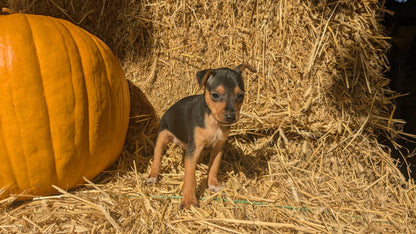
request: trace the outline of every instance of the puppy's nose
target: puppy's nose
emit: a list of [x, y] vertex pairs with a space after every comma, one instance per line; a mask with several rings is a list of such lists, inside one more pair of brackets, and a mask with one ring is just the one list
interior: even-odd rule
[[227, 113], [226, 115], [225, 113], [225, 121], [230, 122], [232, 122], [236, 120], [236, 118], [235, 114], [231, 113]]

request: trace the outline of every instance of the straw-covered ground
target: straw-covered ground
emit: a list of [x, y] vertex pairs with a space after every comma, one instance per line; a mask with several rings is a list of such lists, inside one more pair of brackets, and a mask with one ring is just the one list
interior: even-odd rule
[[[13, 202], [13, 197], [0, 202], [0, 232], [109, 232], [135, 233], [150, 232], [215, 232], [228, 233], [253, 232], [258, 233], [283, 232], [389, 232], [410, 233], [416, 231], [416, 188], [413, 181], [406, 181], [397, 168], [387, 148], [377, 142], [377, 137], [382, 135], [394, 142], [395, 137], [407, 134], [401, 133], [402, 121], [393, 119], [395, 94], [387, 87], [389, 80], [383, 74], [388, 68], [386, 56], [390, 45], [380, 21], [385, 12], [381, 4], [374, 0], [340, 1], [289, 0], [229, 1], [113, 1], [51, 0], [45, 1], [9, 0], [4, 6], [16, 11], [48, 15], [69, 19], [103, 39], [120, 59], [129, 81], [132, 100], [131, 120], [124, 150], [116, 164], [91, 182], [76, 190], [66, 191], [58, 188], [58, 195], [27, 202]], [[158, 117], [172, 104], [183, 97], [201, 92], [197, 86], [195, 75], [202, 68], [233, 67], [244, 62], [257, 68], [257, 73], [244, 72], [246, 95], [239, 124], [233, 127], [219, 175], [225, 189], [217, 193], [206, 191], [207, 164], [205, 159], [197, 167], [197, 191], [201, 206], [190, 210], [179, 210], [183, 174], [182, 151], [174, 145], [168, 147], [163, 163], [160, 183], [149, 187], [144, 183], [149, 171]], [[151, 104], [139, 101], [145, 94]]]

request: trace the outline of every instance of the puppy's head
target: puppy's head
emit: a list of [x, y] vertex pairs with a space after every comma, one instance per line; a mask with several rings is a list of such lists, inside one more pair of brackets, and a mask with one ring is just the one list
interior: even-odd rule
[[205, 99], [208, 106], [217, 121], [223, 124], [232, 124], [238, 121], [240, 117], [240, 111], [244, 98], [244, 85], [241, 73], [246, 68], [253, 72], [255, 72], [254, 68], [246, 64], [242, 64], [233, 69], [228, 68], [210, 69], [203, 70], [197, 73], [197, 77], [200, 87], [205, 87]]

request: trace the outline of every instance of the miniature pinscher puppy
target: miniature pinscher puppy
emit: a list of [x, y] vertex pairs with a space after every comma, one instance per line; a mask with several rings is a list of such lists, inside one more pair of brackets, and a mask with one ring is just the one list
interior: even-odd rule
[[217, 175], [224, 150], [225, 143], [229, 133], [231, 125], [238, 121], [240, 117], [239, 113], [244, 99], [244, 86], [241, 73], [246, 68], [253, 72], [256, 72], [254, 68], [246, 64], [242, 64], [233, 69], [228, 68], [208, 69], [197, 72], [197, 79], [201, 88], [204, 88], [204, 94], [196, 95], [183, 98], [168, 109], [161, 119], [159, 132], [154, 151], [154, 159], [149, 177], [147, 183], [156, 183], [160, 168], [163, 150], [168, 143], [173, 142], [177, 144], [186, 150], [185, 163], [185, 172], [183, 188], [183, 195], [181, 203], [181, 207], [188, 209], [191, 205], [198, 205], [195, 193], [196, 184], [195, 179], [195, 174], [196, 166], [204, 149], [210, 151], [210, 155], [208, 177], [208, 185], [210, 190], [217, 192], [222, 188], [218, 180]]

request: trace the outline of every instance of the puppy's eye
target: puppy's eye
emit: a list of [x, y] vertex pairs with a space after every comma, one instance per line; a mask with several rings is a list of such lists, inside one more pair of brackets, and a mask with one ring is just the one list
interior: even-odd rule
[[236, 101], [239, 102], [243, 102], [244, 98], [244, 93], [239, 93], [236, 98]]
[[221, 98], [220, 94], [216, 93], [212, 93], [211, 96], [214, 101], [219, 101]]

